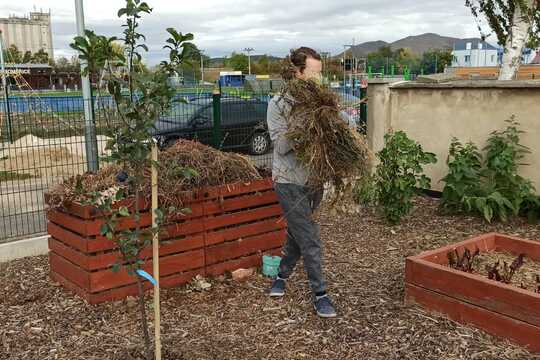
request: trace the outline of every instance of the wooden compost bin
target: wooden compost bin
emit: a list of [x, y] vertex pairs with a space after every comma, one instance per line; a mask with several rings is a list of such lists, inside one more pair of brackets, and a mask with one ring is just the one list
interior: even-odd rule
[[406, 259], [406, 302], [419, 304], [429, 310], [444, 314], [455, 321], [475, 326], [497, 336], [509, 339], [535, 352], [540, 352], [540, 294], [514, 286], [498, 282], [476, 274], [467, 273], [448, 267], [447, 253], [456, 249], [461, 254], [466, 247], [472, 252], [478, 247], [481, 252], [491, 251], [512, 253], [516, 255], [524, 253], [529, 260], [540, 261], [540, 246], [539, 242], [494, 233], [490, 233], [432, 251], [425, 252]]
[[[163, 227], [160, 237], [160, 287], [172, 287], [188, 282], [198, 274], [215, 276], [232, 270], [260, 265], [262, 254], [279, 254], [286, 235], [286, 224], [270, 179], [207, 188], [192, 193], [186, 198], [184, 206], [191, 209], [191, 213], [174, 216], [169, 224]], [[118, 262], [119, 252], [115, 244], [99, 234], [103, 220], [94, 207], [72, 203], [66, 205], [60, 210], [48, 210], [47, 215], [48, 221], [50, 274], [52, 279], [78, 294], [92, 304], [121, 299], [137, 293], [135, 278], [129, 275], [125, 268], [116, 273], [112, 272], [112, 265]], [[148, 202], [140, 200], [142, 210], [141, 222], [143, 227], [151, 227], [151, 213]], [[143, 269], [152, 274], [151, 246], [143, 251], [148, 260]], [[118, 229], [133, 228], [133, 220], [125, 220], [118, 224]], [[133, 207], [134, 200], [122, 204]], [[145, 281], [145, 288], [151, 288], [151, 284]]]

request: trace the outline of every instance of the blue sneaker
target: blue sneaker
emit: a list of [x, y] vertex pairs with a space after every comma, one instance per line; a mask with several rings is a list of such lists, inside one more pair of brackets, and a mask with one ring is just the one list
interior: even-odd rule
[[335, 308], [327, 294], [322, 296], [318, 297], [317, 297], [314, 302], [314, 307], [317, 313], [317, 315], [323, 318], [332, 318], [337, 316], [337, 314]]
[[285, 279], [284, 279], [277, 277], [273, 282], [269, 293], [270, 297], [281, 297], [285, 295], [285, 289], [286, 283]]

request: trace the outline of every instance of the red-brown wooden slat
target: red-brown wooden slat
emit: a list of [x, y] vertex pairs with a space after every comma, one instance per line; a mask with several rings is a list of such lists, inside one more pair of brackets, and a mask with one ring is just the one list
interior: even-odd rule
[[510, 339], [534, 352], [540, 352], [540, 327], [500, 314], [485, 309], [481, 307], [458, 300], [451, 297], [410, 284], [406, 284], [406, 301], [410, 304], [414, 303], [419, 304], [430, 310], [447, 315], [451, 319], [460, 323], [473, 325], [490, 333], [496, 336]]
[[87, 253], [88, 251], [88, 247], [89, 239], [81, 236], [73, 232], [63, 228], [52, 222], [48, 220], [47, 227], [47, 231], [50, 236], [55, 238], [60, 241], [72, 247], [77, 249], [82, 252]]
[[160, 236], [160, 240], [166, 240], [178, 237], [195, 234], [202, 233], [205, 231], [205, 221], [204, 217], [199, 219], [194, 219], [184, 222], [166, 225], [162, 228]]
[[[204, 266], [204, 249], [199, 249], [160, 258], [160, 275], [164, 276], [199, 268]], [[134, 277], [129, 275], [126, 269], [122, 268], [119, 272], [115, 273], [108, 269], [90, 273], [90, 292], [97, 292], [129, 284], [135, 282]], [[152, 260], [146, 262], [143, 269], [151, 274], [152, 272]]]
[[262, 262], [262, 255], [281, 255], [281, 247], [278, 248], [276, 248], [263, 251], [261, 254], [256, 254], [231, 260], [214, 264], [208, 266], [206, 271], [208, 275], [213, 276], [217, 276], [224, 273], [228, 271], [233, 271], [237, 269], [242, 268], [259, 267]]
[[205, 215], [210, 215], [244, 209], [252, 207], [275, 204], [278, 202], [277, 196], [274, 191], [267, 191], [259, 193], [240, 196], [223, 200], [223, 202], [219, 201], [208, 201], [204, 203], [205, 211]]
[[271, 179], [264, 179], [260, 180], [255, 180], [248, 182], [242, 183], [238, 183], [214, 187], [203, 189], [199, 192], [199, 197], [206, 200], [213, 199], [221, 197], [226, 197], [249, 193], [252, 192], [263, 191], [268, 190], [273, 188], [273, 185]]
[[90, 284], [89, 273], [80, 267], [72, 263], [53, 252], [49, 252], [49, 263], [51, 271], [53, 271], [63, 276], [78, 286], [84, 289], [89, 289]]
[[65, 245], [61, 242], [52, 237], [49, 237], [48, 242], [49, 250], [78, 266], [85, 270], [91, 270], [89, 264], [89, 260], [93, 257], [86, 254], [75, 249]]
[[272, 218], [267, 220], [231, 228], [206, 233], [206, 245], [208, 246], [217, 244], [242, 238], [274, 231], [286, 228], [286, 221], [280, 221], [280, 218]]
[[[102, 213], [95, 206], [89, 205], [85, 205], [75, 202], [66, 202], [62, 205], [62, 209], [61, 211], [78, 217], [82, 219], [88, 220], [93, 219], [97, 217], [101, 217]], [[132, 211], [135, 209], [135, 203], [134, 198], [130, 198], [114, 203], [112, 206], [113, 209], [117, 209], [122, 206], [125, 206]], [[139, 198], [139, 207], [141, 211], [148, 211], [150, 207], [150, 200], [145, 198]], [[49, 204], [51, 196], [47, 193], [44, 194], [46, 204]]]
[[432, 290], [513, 318], [527, 322], [536, 326], [540, 326], [540, 295], [528, 290], [521, 289], [515, 286], [500, 283], [486, 278], [480, 275], [467, 273], [418, 259], [407, 259], [406, 267], [409, 268], [406, 281], [417, 286]]
[[[105, 302], [120, 300], [128, 296], [134, 296], [138, 295], [138, 290], [137, 285], [133, 284], [96, 293], [91, 293], [76, 285], [59, 274], [51, 271], [50, 275], [53, 280], [61, 284], [70, 291], [74, 292], [89, 303], [93, 305]], [[204, 274], [204, 269], [199, 269], [190, 271], [163, 277], [160, 282], [160, 287], [165, 288], [177, 286], [187, 283], [192, 280], [195, 276]], [[145, 291], [151, 290], [153, 287], [148, 281], [144, 281], [143, 286]]]
[[495, 238], [495, 250], [498, 251], [509, 252], [518, 255], [522, 253], [526, 255], [525, 262], [529, 259], [536, 261], [540, 261], [540, 242], [527, 239], [523, 239], [516, 237], [508, 236], [500, 234], [497, 234]]
[[207, 247], [206, 252], [206, 261], [207, 265], [213, 264], [235, 258], [274, 248], [282, 245], [285, 238], [285, 231], [282, 230], [261, 235], [250, 237], [213, 246]]
[[[48, 210], [47, 215], [49, 221], [53, 222], [65, 228], [66, 228], [86, 237], [98, 235], [100, 234], [102, 224], [104, 224], [104, 220], [101, 219], [85, 220], [79, 218], [65, 213], [54, 210]], [[130, 218], [125, 218], [120, 220], [117, 226], [116, 230], [122, 230], [135, 227], [135, 221]], [[147, 212], [141, 214], [140, 227], [147, 227], [151, 225], [151, 214]]]
[[241, 212], [213, 217], [206, 218], [206, 230], [212, 230], [232, 225], [237, 225], [248, 222], [277, 216], [282, 215], [282, 210], [279, 204], [269, 206]]
[[477, 245], [481, 252], [489, 251], [495, 248], [495, 241], [496, 233], [489, 233], [478, 236], [453, 244], [448, 245], [437, 249], [423, 252], [418, 255], [410, 257], [413, 259], [421, 259], [440, 264], [447, 264], [448, 260], [447, 253], [458, 249], [461, 251], [466, 247], [473, 252]]

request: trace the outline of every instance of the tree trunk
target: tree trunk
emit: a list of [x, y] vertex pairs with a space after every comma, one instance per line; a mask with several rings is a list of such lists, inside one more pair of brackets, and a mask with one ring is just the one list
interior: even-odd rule
[[[505, 46], [499, 78], [499, 80], [511, 80], [515, 78], [519, 69], [522, 53], [526, 44], [531, 25], [523, 16], [520, 5], [516, 4], [516, 6], [512, 23], [511, 32], [508, 37]], [[535, 1], [535, 0], [525, 0], [525, 2], [530, 9]]]
[[137, 280], [139, 303], [139, 309], [141, 317], [142, 328], [144, 336], [145, 354], [147, 360], [152, 360], [153, 356], [152, 355], [150, 338], [148, 330], [148, 324], [146, 315], [145, 302], [144, 290], [142, 284], [142, 282], [138, 275], [135, 276]]

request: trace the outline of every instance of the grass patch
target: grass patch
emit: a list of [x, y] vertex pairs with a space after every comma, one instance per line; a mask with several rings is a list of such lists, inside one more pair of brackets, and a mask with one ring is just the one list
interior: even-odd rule
[[32, 178], [32, 176], [28, 174], [19, 174], [14, 172], [6, 171], [0, 171], [0, 182], [8, 181], [13, 180], [23, 180], [27, 179]]

